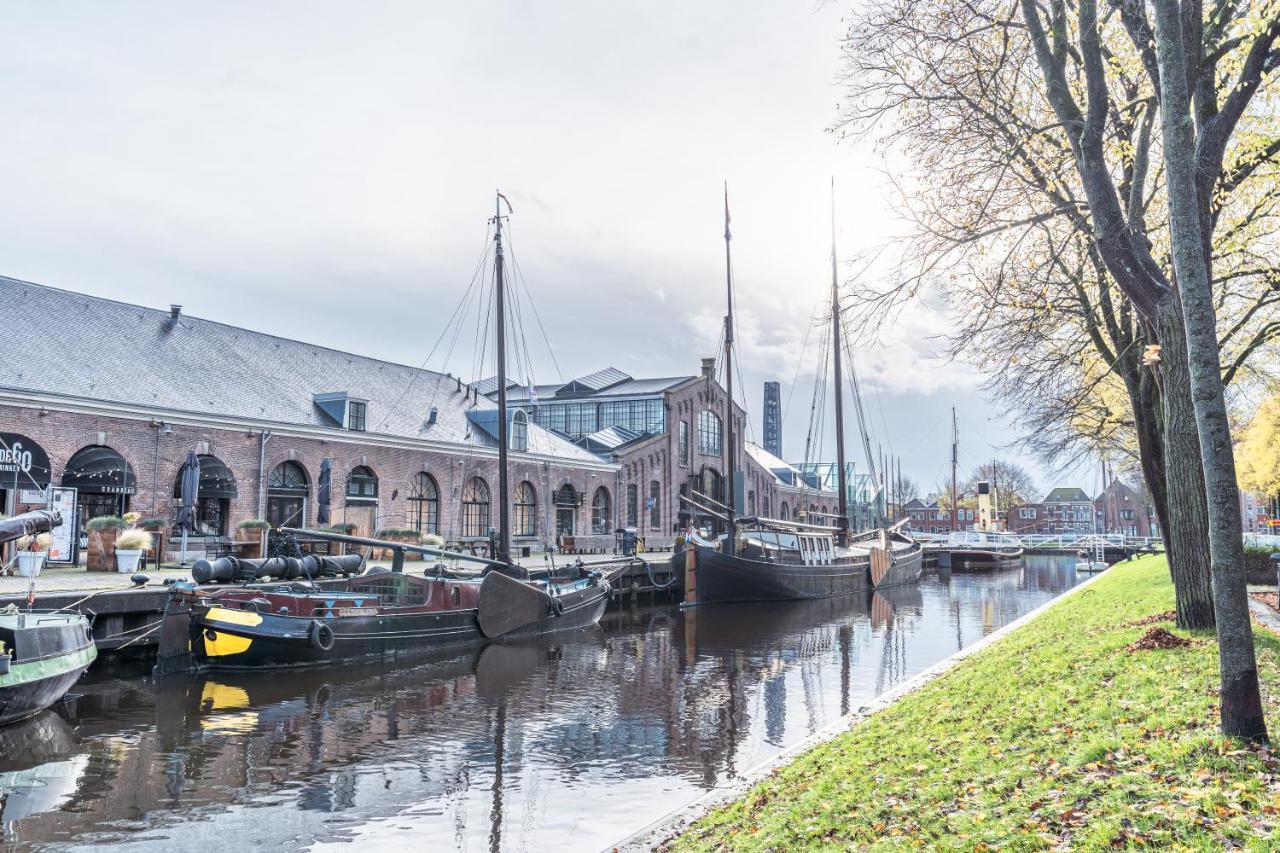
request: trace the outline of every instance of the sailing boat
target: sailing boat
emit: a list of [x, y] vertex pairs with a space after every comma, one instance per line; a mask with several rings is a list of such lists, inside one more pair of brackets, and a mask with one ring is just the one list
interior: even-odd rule
[[[834, 516], [835, 525], [788, 521], [762, 517], [736, 517], [734, 509], [698, 493], [681, 497], [696, 510], [722, 522], [728, 531], [713, 542], [690, 534], [692, 553], [686, 553], [685, 604], [808, 599], [853, 594], [918, 581], [922, 573], [922, 546], [902, 531], [907, 520], [851, 537], [849, 531], [843, 413], [841, 332], [833, 213], [831, 302], [838, 481], [838, 514]], [[724, 340], [726, 407], [724, 423], [733, 425], [733, 291], [730, 220], [726, 186], [725, 197], [725, 227], [727, 306]], [[727, 494], [733, 503], [735, 461], [733, 428], [727, 432]]]
[[[210, 592], [188, 585], [176, 587], [162, 627], [158, 673], [191, 669], [230, 669], [303, 666], [490, 640], [515, 640], [597, 624], [613, 591], [601, 574], [578, 565], [531, 572], [511, 559], [506, 364], [505, 268], [502, 236], [505, 196], [496, 194], [494, 278], [498, 407], [497, 411], [499, 522], [491, 558], [456, 553], [426, 545], [409, 545], [309, 529], [282, 528], [282, 533], [393, 551], [392, 569], [374, 568], [348, 579], [315, 585], [253, 583]], [[352, 569], [337, 558], [306, 557], [300, 553], [254, 561], [229, 557], [196, 566], [193, 576], [199, 580], [315, 577]], [[437, 566], [413, 577], [403, 570], [405, 551], [478, 563], [484, 568], [468, 574]]]

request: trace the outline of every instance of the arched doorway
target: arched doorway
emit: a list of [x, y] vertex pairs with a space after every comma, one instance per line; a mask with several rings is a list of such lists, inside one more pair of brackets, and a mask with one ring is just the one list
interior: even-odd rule
[[707, 497], [724, 504], [724, 486], [722, 474], [710, 466], [704, 466], [702, 473], [701, 491]]
[[131, 466], [118, 452], [107, 446], [94, 445], [80, 449], [69, 459], [62, 480], [62, 486], [77, 488], [81, 531], [89, 519], [104, 516], [123, 516], [129, 509], [131, 496], [136, 493], [136, 478]]
[[309, 496], [309, 477], [302, 465], [292, 460], [286, 460], [275, 467], [268, 477], [266, 519], [273, 529], [285, 526], [294, 527], [305, 526], [307, 515], [307, 504]]
[[[230, 515], [230, 502], [238, 498], [238, 490], [235, 478], [229, 467], [217, 457], [209, 454], [202, 454], [198, 457], [200, 465], [199, 483], [195, 508], [194, 534], [205, 536], [224, 536], [228, 534], [228, 522]], [[181, 496], [181, 472], [174, 482], [173, 497], [178, 500]]]
[[571, 483], [565, 483], [556, 491], [554, 500], [556, 513], [556, 536], [572, 536], [576, 534], [576, 519], [577, 511], [582, 502], [580, 495]]

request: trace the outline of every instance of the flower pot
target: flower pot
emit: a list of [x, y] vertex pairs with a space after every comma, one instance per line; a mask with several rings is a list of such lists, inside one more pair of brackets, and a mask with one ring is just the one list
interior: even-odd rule
[[117, 573], [131, 573], [136, 572], [143, 552], [142, 550], [130, 550], [116, 549], [115, 554], [117, 569]]
[[17, 562], [19, 575], [23, 577], [35, 577], [39, 575], [45, 561], [47, 554], [41, 551], [20, 551], [17, 555]]
[[10, 654], [0, 654], [0, 676], [9, 674], [12, 657]]

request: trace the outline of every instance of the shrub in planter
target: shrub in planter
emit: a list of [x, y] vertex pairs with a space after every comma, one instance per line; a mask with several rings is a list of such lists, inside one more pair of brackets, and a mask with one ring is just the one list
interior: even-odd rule
[[[416, 529], [408, 528], [387, 528], [375, 532], [375, 538], [393, 542], [399, 542], [407, 544], [421, 544], [421, 534]], [[422, 554], [406, 552], [405, 557], [406, 561], [418, 561], [423, 559]], [[389, 549], [383, 549], [378, 555], [378, 559], [393, 559], [393, 552]]]
[[152, 543], [152, 536], [150, 532], [135, 527], [121, 531], [116, 537], [115, 546], [116, 570], [120, 573], [132, 573], [136, 571], [143, 552], [149, 549]]
[[17, 550], [16, 560], [20, 577], [34, 577], [39, 575], [47, 556], [48, 551], [52, 544], [52, 535], [46, 532], [33, 535], [28, 535], [17, 538], [15, 545]]
[[154, 532], [162, 530], [169, 526], [169, 521], [167, 518], [158, 516], [140, 518], [136, 523], [136, 527]]
[[115, 552], [116, 537], [125, 525], [124, 519], [117, 516], [101, 516], [89, 520], [86, 525], [88, 540], [87, 567], [89, 571], [97, 571], [112, 572], [116, 571]]

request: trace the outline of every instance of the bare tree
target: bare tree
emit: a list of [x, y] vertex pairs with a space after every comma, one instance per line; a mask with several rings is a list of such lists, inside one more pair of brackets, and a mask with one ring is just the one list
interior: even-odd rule
[[977, 466], [964, 483], [962, 487], [966, 493], [975, 493], [978, 481], [991, 482], [996, 489], [996, 508], [1002, 514], [1018, 504], [1032, 502], [1037, 497], [1034, 479], [1029, 472], [1015, 463], [999, 459], [993, 459]]

